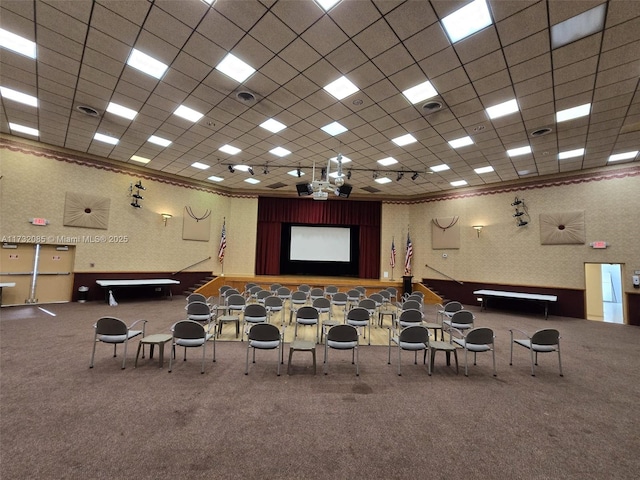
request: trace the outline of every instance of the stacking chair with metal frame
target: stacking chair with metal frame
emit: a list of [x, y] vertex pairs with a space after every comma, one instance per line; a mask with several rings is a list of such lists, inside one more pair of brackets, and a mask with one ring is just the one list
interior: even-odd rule
[[465, 350], [465, 376], [468, 376], [468, 364], [467, 355], [470, 350], [474, 355], [474, 365], [476, 365], [476, 359], [477, 353], [491, 351], [493, 358], [493, 376], [497, 376], [494, 344], [495, 340], [495, 336], [492, 329], [485, 327], [477, 327], [464, 332], [455, 328], [451, 328], [450, 332], [453, 342], [461, 347]]
[[319, 311], [315, 308], [311, 306], [303, 306], [297, 309], [296, 314], [295, 320], [294, 341], [297, 337], [298, 331], [298, 325], [307, 325], [316, 326], [316, 338], [315, 342], [318, 343], [319, 339], [320, 326]]
[[[125, 369], [126, 363], [127, 346], [130, 339], [140, 335], [145, 336], [145, 328], [147, 320], [136, 320], [131, 325], [127, 326], [124, 321], [114, 317], [101, 317], [94, 325], [94, 339], [91, 360], [89, 369], [94, 367], [94, 361], [96, 345], [99, 342], [113, 344], [114, 348], [113, 357], [117, 357], [116, 350], [117, 344], [124, 343], [124, 352], [123, 356], [122, 369]], [[134, 330], [133, 327], [142, 321], [142, 330]], [[143, 359], [144, 357], [144, 349], [143, 351]]]
[[335, 307], [341, 308], [343, 311], [343, 320], [346, 319], [346, 314], [348, 301], [347, 294], [342, 292], [337, 292], [331, 296], [330, 301], [332, 308]]
[[244, 340], [244, 335], [248, 333], [247, 325], [250, 324], [267, 323], [267, 319], [268, 315], [266, 307], [264, 305], [256, 304], [250, 304], [245, 307], [243, 314], [243, 321], [242, 336], [241, 340]]
[[297, 287], [297, 291], [301, 291], [305, 293], [308, 300], [311, 289], [310, 285], [306, 284], [302, 284]]
[[274, 294], [276, 294], [277, 290], [281, 287], [282, 287], [282, 285], [278, 283], [275, 283], [270, 285], [269, 290]]
[[328, 375], [328, 353], [329, 349], [346, 350], [352, 350], [352, 364], [355, 364], [356, 368], [356, 376], [359, 376], [359, 355], [358, 350], [359, 338], [357, 328], [351, 325], [342, 324], [331, 327], [327, 333], [326, 338], [324, 356], [324, 374]]
[[366, 298], [366, 288], [363, 286], [357, 286], [356, 285], [355, 290], [358, 290], [361, 294], [361, 298]]
[[257, 303], [264, 304], [264, 300], [268, 297], [273, 295], [273, 293], [269, 290], [261, 289], [260, 291], [256, 293], [256, 299]]
[[330, 299], [331, 300], [335, 294], [339, 291], [337, 287], [333, 285], [329, 285], [324, 288], [324, 296]]
[[368, 337], [365, 333], [364, 338], [368, 340], [368, 344], [371, 345], [371, 328], [372, 316], [371, 311], [363, 307], [359, 306], [350, 310], [347, 313], [345, 322], [349, 325], [353, 326], [357, 328], [363, 328], [363, 332], [368, 327], [369, 332]]
[[315, 287], [310, 290], [309, 295], [310, 302], [313, 303], [316, 299], [321, 298], [325, 298], [324, 291], [322, 288]]
[[265, 298], [264, 299], [263, 303], [267, 311], [268, 317], [268, 322], [271, 323], [271, 318], [273, 313], [281, 312], [281, 318], [280, 325], [284, 324], [284, 306], [282, 300], [278, 297], [274, 295], [270, 295]]
[[253, 363], [255, 363], [255, 353], [256, 349], [267, 350], [272, 350], [277, 349], [278, 354], [277, 363], [277, 375], [280, 376], [280, 366], [283, 362], [283, 349], [282, 349], [284, 334], [277, 326], [267, 323], [257, 323], [252, 326], [248, 333], [248, 337], [246, 359], [245, 375], [249, 374], [249, 350], [253, 349]]
[[443, 320], [442, 325], [442, 331], [450, 334], [452, 329], [456, 329], [460, 331], [468, 330], [474, 328], [474, 324], [475, 318], [472, 312], [467, 310], [458, 310], [448, 319]]
[[392, 302], [395, 303], [398, 301], [397, 290], [395, 287], [387, 287], [386, 290], [390, 293]]
[[289, 307], [290, 313], [289, 320], [289, 324], [291, 324], [293, 317], [299, 308], [307, 304], [307, 296], [305, 292], [301, 291], [294, 291], [291, 295]]
[[292, 294], [291, 290], [287, 287], [280, 286], [274, 293], [277, 296], [283, 301], [283, 305], [286, 305], [286, 302], [291, 299], [292, 295]]
[[347, 298], [347, 308], [350, 309], [358, 305], [359, 301], [363, 298], [361, 293], [360, 291], [355, 289], [352, 289], [346, 292]]
[[[342, 322], [333, 321], [332, 314], [332, 306], [330, 300], [324, 297], [319, 297], [312, 302], [312, 306], [318, 311], [321, 322], [321, 332], [320, 343], [323, 343], [323, 338], [328, 328], [329, 328]], [[326, 319], [322, 320], [322, 315], [326, 313]]]
[[199, 293], [191, 293], [186, 299], [187, 304], [194, 302], [200, 302], [207, 303], [208, 301], [207, 297]]
[[417, 325], [422, 325], [423, 321], [423, 314], [420, 310], [416, 309], [408, 309], [401, 311], [395, 322], [397, 329], [403, 329], [410, 326]]
[[[538, 353], [550, 353], [557, 352], [558, 356], [559, 368], [560, 376], [563, 376], [560, 348], [560, 334], [558, 330], [554, 329], [543, 329], [536, 331], [533, 335], [529, 336], [526, 332], [518, 329], [510, 329], [511, 341], [510, 366], [512, 365], [513, 353], [513, 345], [516, 344], [528, 349], [531, 356], [531, 375], [535, 377], [535, 368], [538, 364]], [[514, 333], [517, 333], [526, 338], [516, 338]]]
[[204, 366], [206, 351], [206, 344], [211, 338], [213, 341], [213, 362], [216, 362], [216, 354], [215, 333], [209, 333], [211, 325], [210, 323], [207, 328], [200, 323], [192, 320], [183, 320], [175, 323], [171, 328], [173, 337], [172, 344], [172, 352], [170, 356], [169, 373], [172, 372], [173, 359], [175, 358], [175, 352], [176, 346], [184, 347], [184, 354], [183, 361], [186, 361], [186, 352], [187, 348], [191, 348], [202, 347], [202, 355], [201, 374], [204, 374]]
[[[417, 355], [418, 351], [427, 351], [429, 344], [429, 332], [423, 325], [413, 325], [397, 330], [394, 328], [389, 328], [389, 337], [388, 364], [391, 364], [391, 352], [392, 344], [397, 345], [398, 351], [398, 375], [401, 376], [401, 354], [402, 350], [414, 351], [414, 364], [417, 364]], [[423, 362], [424, 364], [428, 355], [423, 355]]]
[[444, 305], [444, 306], [440, 304], [436, 305], [436, 310], [441, 322], [452, 317], [454, 313], [464, 308], [460, 302], [456, 301], [450, 301]]
[[200, 301], [194, 301], [187, 304], [186, 309], [187, 315], [187, 319], [199, 322], [209, 322], [213, 319], [214, 315], [212, 311], [211, 306], [204, 302]]
[[259, 285], [254, 285], [245, 290], [246, 294], [247, 301], [250, 302], [256, 302], [257, 300], [257, 293], [263, 290], [262, 289]]

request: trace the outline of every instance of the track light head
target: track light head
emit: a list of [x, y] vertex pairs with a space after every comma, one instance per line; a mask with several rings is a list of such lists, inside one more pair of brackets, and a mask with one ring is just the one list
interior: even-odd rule
[[403, 178], [404, 174], [405, 173], [401, 171], [397, 173], [397, 181], [399, 181]]
[[518, 217], [518, 221], [517, 226], [520, 227], [526, 226], [528, 223], [528, 222], [523, 220], [519, 218]]
[[374, 180], [378, 178], [378, 174], [379, 175], [377, 171], [374, 171], [372, 175], [372, 177]]
[[263, 168], [263, 174], [267, 175], [268, 173], [269, 175], [269, 170], [267, 165], [266, 164]]
[[254, 173], [254, 171], [251, 166], [250, 168], [249, 166], [248, 171], [253, 177]]
[[298, 178], [300, 178], [302, 174], [301, 168], [297, 168], [297, 174]]
[[418, 177], [419, 176], [418, 172], [414, 172], [412, 176], [411, 177], [411, 178], [414, 182]]
[[347, 179], [350, 180], [352, 175], [352, 171], [350, 170], [348, 170], [347, 175]]
[[234, 174], [235, 170], [231, 164], [230, 166], [229, 164], [228, 169], [232, 174], [233, 172]]
[[140, 190], [146, 190], [146, 188], [142, 185], [140, 179], [135, 185], [136, 188]]
[[511, 206], [517, 206], [522, 204], [525, 202], [522, 200], [518, 199], [518, 197], [515, 197], [515, 199], [513, 203], [511, 203]]
[[513, 215], [513, 217], [519, 217], [525, 214], [525, 212], [524, 211], [520, 211], [516, 209], [516, 211]]

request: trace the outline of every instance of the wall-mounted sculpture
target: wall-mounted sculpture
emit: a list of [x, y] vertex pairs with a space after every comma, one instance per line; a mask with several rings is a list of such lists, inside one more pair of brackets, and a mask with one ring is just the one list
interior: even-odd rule
[[540, 226], [540, 240], [542, 245], [575, 244], [584, 244], [586, 236], [585, 229], [584, 211], [569, 212], [546, 214], [539, 214]]
[[459, 218], [457, 215], [453, 217], [447, 217], [433, 218], [431, 223], [432, 235], [432, 249], [460, 249], [460, 228], [458, 222]]

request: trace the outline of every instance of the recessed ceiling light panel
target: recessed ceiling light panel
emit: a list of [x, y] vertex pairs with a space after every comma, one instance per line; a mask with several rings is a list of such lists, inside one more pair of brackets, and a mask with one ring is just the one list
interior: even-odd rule
[[447, 16], [442, 19], [442, 23], [452, 43], [456, 42], [471, 35], [476, 32], [492, 24], [492, 20], [485, 0], [475, 0]]
[[559, 111], [556, 114], [556, 122], [562, 122], [589, 115], [590, 113], [591, 104], [587, 103], [579, 106]]
[[430, 170], [434, 172], [439, 172], [447, 170], [451, 169], [450, 168], [447, 164], [440, 164], [442, 165], [438, 165], [431, 167], [430, 166]]
[[254, 185], [260, 183], [261, 181], [255, 178], [254, 178], [251, 177], [244, 180], [246, 182]]
[[481, 167], [474, 169], [474, 170], [476, 174], [480, 174], [489, 173], [494, 171], [494, 168], [491, 166], [487, 166], [485, 167]]
[[191, 166], [198, 169], [203, 170], [210, 168], [210, 166], [200, 162], [194, 162]]
[[292, 152], [282, 147], [276, 147], [271, 150], [268, 152], [279, 157], [284, 157], [292, 153]]
[[639, 151], [635, 151], [625, 152], [617, 154], [614, 154], [609, 157], [608, 161], [611, 162], [626, 160], [633, 159], [638, 155]]
[[161, 79], [168, 68], [168, 66], [162, 62], [134, 48], [131, 53], [127, 61], [127, 64], [136, 69], [157, 79]]
[[9, 123], [9, 127], [12, 132], [18, 132], [37, 137], [39, 137], [39, 131], [36, 129], [18, 124], [14, 123]]
[[603, 30], [604, 26], [607, 3], [605, 2], [596, 7], [568, 19], [551, 27], [551, 43], [552, 49], [558, 48]]
[[167, 146], [171, 145], [172, 141], [153, 135], [148, 138], [148, 142], [164, 147], [169, 147]]
[[456, 181], [450, 182], [450, 185], [454, 187], [457, 187], [467, 185], [467, 182], [464, 180], [460, 180]]
[[388, 157], [377, 161], [377, 163], [383, 166], [389, 166], [398, 163], [398, 162], [395, 158], [391, 157]]
[[37, 97], [22, 93], [12, 89], [5, 87], [0, 87], [0, 96], [5, 99], [15, 101], [29, 106], [36, 107], [38, 106], [38, 101]]
[[517, 102], [515, 99], [513, 99], [488, 108], [487, 107], [486, 112], [490, 119], [498, 118], [515, 112], [519, 110]]
[[130, 160], [135, 161], [139, 163], [146, 164], [150, 162], [150, 159], [143, 157], [135, 155], [134, 155], [130, 157]]
[[285, 125], [278, 121], [272, 118], [271, 118], [260, 124], [260, 128], [261, 127], [273, 133], [276, 133], [286, 128], [286, 125]]
[[181, 117], [194, 123], [198, 121], [205, 115], [181, 104], [174, 112], [174, 114]]
[[28, 39], [12, 33], [4, 29], [0, 28], [0, 47], [10, 50], [33, 59], [36, 59], [36, 44]]
[[390, 178], [386, 177], [379, 177], [381, 178], [376, 178], [375, 181], [376, 182], [380, 184], [384, 184], [392, 182], [392, 181]]
[[402, 136], [392, 139], [392, 142], [399, 146], [403, 146], [411, 144], [417, 142], [417, 139], [410, 134], [407, 134]]
[[256, 70], [252, 67], [237, 57], [230, 53], [229, 52], [215, 68], [217, 70], [225, 74], [240, 83], [244, 82], [247, 78], [253, 74]]
[[217, 182], [220, 182], [224, 180], [224, 178], [213, 175], [211, 176], [209, 176], [208, 179], [209, 180]]
[[409, 101], [413, 104], [415, 104], [438, 95], [438, 93], [433, 86], [430, 81], [426, 81], [402, 92]]
[[347, 131], [348, 129], [346, 128], [338, 122], [334, 122], [332, 123], [320, 128], [328, 134], [334, 136], [338, 135]]
[[233, 155], [237, 155], [236, 154], [241, 152], [241, 149], [234, 147], [230, 145], [226, 144], [219, 148], [219, 151]]
[[97, 133], [93, 136], [95, 140], [114, 145], [118, 144], [119, 140], [117, 138], [103, 134], [99, 133]]
[[455, 149], [470, 145], [474, 143], [471, 137], [467, 136], [466, 137], [462, 137], [457, 139], [452, 140], [448, 142], [451, 147]]
[[558, 159], [561, 160], [570, 158], [579, 157], [584, 155], [585, 149], [583, 148], [579, 148], [581, 149], [576, 149], [569, 151], [560, 152], [558, 155]]
[[516, 149], [511, 149], [506, 152], [508, 156], [513, 157], [528, 154], [532, 152], [532, 150], [530, 146], [523, 146], [525, 147], [514, 148]]
[[107, 107], [106, 111], [115, 115], [131, 120], [135, 118], [138, 112], [134, 110], [115, 103], [114, 102], [110, 102]]
[[344, 76], [342, 76], [324, 87], [325, 90], [339, 100], [347, 97], [351, 95], [359, 90], [351, 81]]

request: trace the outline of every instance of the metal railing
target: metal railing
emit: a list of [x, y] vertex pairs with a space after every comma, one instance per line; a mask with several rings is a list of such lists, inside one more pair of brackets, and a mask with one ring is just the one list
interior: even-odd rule
[[442, 272], [432, 267], [427, 264], [424, 266], [432, 270], [449, 279], [463, 286], [464, 282], [457, 280]]

